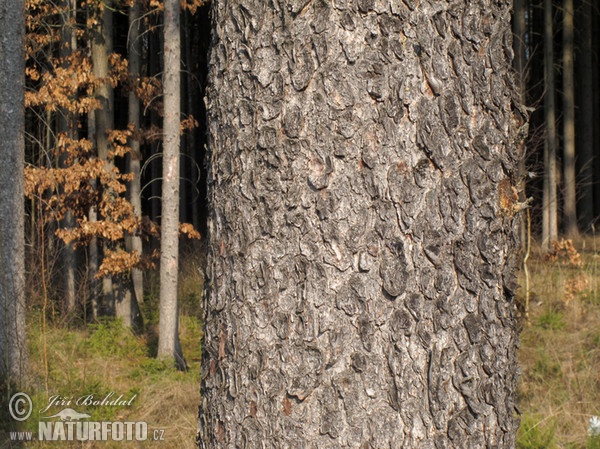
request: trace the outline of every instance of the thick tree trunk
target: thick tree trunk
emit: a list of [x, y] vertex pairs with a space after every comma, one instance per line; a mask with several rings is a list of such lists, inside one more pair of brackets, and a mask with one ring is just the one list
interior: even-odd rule
[[24, 201], [23, 180], [24, 158], [24, 109], [25, 57], [24, 52], [25, 8], [23, 0], [4, 0], [0, 5], [0, 65], [2, 72], [0, 80], [0, 190], [2, 197], [0, 204], [0, 384], [20, 386], [24, 385], [28, 371], [27, 366], [27, 357], [25, 319], [24, 248]]
[[544, 172], [543, 195], [543, 214], [542, 247], [546, 251], [550, 249], [551, 242], [558, 239], [557, 185], [556, 146], [557, 148], [556, 135], [555, 102], [554, 96], [555, 90], [553, 39], [553, 13], [552, 0], [544, 0], [544, 72], [545, 84], [544, 107], [546, 134], [546, 138], [544, 150]]
[[563, 53], [562, 57], [563, 67], [563, 152], [564, 190], [564, 204], [565, 232], [567, 236], [573, 237], [578, 235], [576, 188], [575, 139], [575, 99], [574, 76], [574, 25], [574, 15], [573, 0], [563, 0]]
[[179, 0], [165, 0], [164, 29], [164, 70], [163, 81], [164, 97], [163, 146], [162, 207], [161, 218], [160, 296], [159, 337], [158, 358], [172, 358], [180, 369], [185, 369], [186, 365], [179, 342], [178, 331], [178, 251], [179, 229], [180, 135], [180, 18]]
[[[594, 218], [594, 130], [595, 126], [594, 93], [597, 88], [593, 82], [593, 13], [594, 9], [591, 1], [585, 0], [581, 8], [581, 19], [582, 23], [581, 38], [581, 49], [580, 53], [581, 63], [580, 79], [581, 123], [580, 127], [581, 139], [581, 147], [578, 158], [580, 177], [581, 182], [579, 186], [580, 196], [580, 218], [583, 232], [589, 232]], [[600, 203], [600, 197], [596, 200]]]
[[485, 0], [477, 2], [299, 1], [280, 2], [213, 0], [213, 31], [208, 92], [210, 214], [202, 388], [198, 441], [201, 448], [315, 447], [330, 448], [453, 448], [514, 447], [516, 425], [514, 418], [517, 338], [513, 320], [514, 250], [518, 242], [515, 184], [521, 152], [516, 142], [510, 62], [505, 55], [511, 54], [510, 3]]

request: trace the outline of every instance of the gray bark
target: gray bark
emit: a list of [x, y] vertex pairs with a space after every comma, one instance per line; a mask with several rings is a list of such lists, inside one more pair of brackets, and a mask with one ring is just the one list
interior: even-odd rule
[[[133, 87], [140, 78], [142, 53], [140, 34], [141, 28], [141, 2], [134, 2], [129, 11], [128, 57], [131, 88], [128, 97], [128, 123], [133, 126], [136, 133], [140, 130], [140, 102]], [[136, 216], [141, 220], [142, 215], [141, 192], [141, 162], [142, 156], [138, 137], [134, 135], [128, 142], [131, 149], [127, 159], [128, 163], [128, 172], [134, 175], [128, 187], [128, 199], [132, 205]], [[137, 303], [143, 303], [143, 271], [134, 267], [131, 271], [131, 284], [133, 291], [128, 296]], [[128, 250], [136, 252], [141, 256], [143, 252], [142, 240], [140, 235], [132, 235], [127, 238]], [[132, 310], [136, 310], [139, 315], [138, 304], [128, 306]]]
[[23, 180], [24, 158], [24, 106], [25, 60], [24, 49], [25, 11], [24, 0], [5, 0], [0, 5], [0, 66], [2, 70], [0, 77], [0, 189], [3, 198], [0, 204], [0, 382], [19, 386], [25, 384], [27, 373], [27, 351], [25, 337], [24, 251], [24, 201]]
[[186, 365], [179, 342], [178, 331], [178, 260], [179, 220], [180, 148], [180, 54], [180, 8], [178, 0], [165, 0], [164, 25], [164, 73], [163, 78], [164, 100], [163, 141], [163, 165], [162, 188], [160, 279], [160, 304], [158, 357], [172, 359], [180, 369], [185, 369]]
[[575, 98], [574, 75], [574, 17], [573, 0], [563, 0], [563, 53], [562, 57], [563, 67], [563, 158], [564, 184], [564, 204], [565, 232], [568, 237], [578, 236], [578, 230], [576, 200], [576, 175], [575, 152]]
[[116, 317], [121, 318], [123, 326], [137, 332], [143, 330], [143, 323], [142, 316], [140, 312], [137, 299], [135, 295], [135, 291], [133, 283], [133, 280], [130, 276], [125, 275], [113, 278], [113, 283], [115, 299], [115, 313]]
[[498, 1], [311, 1], [214, 0], [212, 4], [213, 35], [207, 95], [209, 138], [209, 248], [204, 305], [205, 331], [198, 441], [201, 448], [450, 448], [515, 447], [514, 417], [517, 338], [513, 321], [514, 250], [518, 242], [515, 182], [520, 155], [512, 109], [510, 2]]
[[[99, 284], [96, 276], [98, 272], [99, 265], [98, 242], [98, 238], [94, 237], [90, 240], [88, 247], [88, 266], [89, 288], [89, 303], [91, 307], [91, 316], [95, 321], [99, 315], [99, 308], [100, 304], [99, 295]], [[94, 113], [88, 115], [88, 137], [92, 142], [95, 138], [96, 127], [95, 115]], [[96, 205], [92, 205], [88, 212], [88, 220], [92, 223], [96, 222], [98, 218], [97, 209]], [[92, 183], [95, 188], [96, 180], [91, 180]]]
[[[109, 144], [107, 132], [114, 129], [113, 111], [114, 107], [114, 95], [112, 87], [107, 78], [109, 71], [108, 56], [112, 51], [113, 46], [112, 29], [112, 1], [106, 0], [104, 4], [99, 27], [94, 35], [92, 45], [92, 59], [94, 76], [105, 81], [100, 84], [96, 91], [96, 96], [100, 101], [101, 107], [95, 111], [95, 140], [99, 158], [106, 161], [108, 167], [108, 160]], [[102, 281], [102, 291], [100, 304], [92, 307], [104, 313], [114, 314], [114, 295], [111, 277], [104, 277]]]
[[546, 138], [544, 150], [543, 209], [542, 248], [546, 251], [550, 249], [551, 242], [558, 239], [557, 184], [557, 176], [556, 155], [557, 149], [555, 108], [555, 88], [553, 38], [553, 15], [552, 0], [544, 0], [544, 73], [545, 83], [544, 110], [546, 133]]
[[[75, 311], [76, 303], [76, 253], [73, 243], [62, 243], [62, 253], [63, 265], [62, 269], [63, 281], [64, 309], [67, 314], [71, 314]], [[61, 37], [60, 54], [61, 58], [68, 58], [77, 48], [77, 40], [75, 34], [72, 29], [71, 18], [75, 18], [76, 12], [76, 5], [74, 1], [67, 0], [60, 3], [61, 13]], [[61, 109], [59, 113], [58, 122], [58, 132], [67, 134], [70, 139], [76, 138], [75, 123], [75, 115], [66, 109]], [[61, 223], [62, 228], [69, 229], [75, 227], [75, 222], [72, 212], [67, 212]], [[59, 158], [59, 163], [61, 167], [66, 167], [65, 162], [67, 155], [65, 154]]]

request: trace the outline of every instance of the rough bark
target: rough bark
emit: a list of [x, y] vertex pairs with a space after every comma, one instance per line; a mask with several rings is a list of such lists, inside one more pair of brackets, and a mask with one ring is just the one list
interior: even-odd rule
[[24, 157], [24, 107], [25, 59], [24, 50], [25, 8], [23, 0], [5, 0], [0, 5], [0, 64], [2, 71], [0, 79], [0, 190], [2, 197], [0, 204], [0, 383], [23, 385], [27, 375], [27, 352], [25, 336], [24, 247], [24, 202], [23, 179]]
[[[593, 82], [593, 6], [591, 1], [585, 0], [582, 5], [581, 19], [582, 23], [581, 36], [581, 49], [580, 53], [581, 63], [580, 79], [581, 123], [580, 129], [581, 141], [581, 147], [578, 158], [580, 177], [579, 191], [580, 219], [583, 232], [589, 232], [594, 218], [594, 132], [595, 125], [594, 92], [597, 88]], [[596, 202], [600, 202], [599, 197]]]
[[518, 242], [515, 181], [520, 152], [516, 142], [510, 62], [512, 51], [509, 1], [310, 1], [214, 0], [212, 5], [213, 35], [207, 95], [209, 138], [209, 245], [205, 301], [205, 336], [198, 441], [201, 448], [398, 448], [514, 448], [516, 424], [514, 418], [517, 338], [513, 321], [514, 250]]
[[160, 286], [160, 305], [158, 358], [172, 358], [180, 369], [185, 369], [186, 365], [179, 342], [178, 331], [178, 258], [179, 224], [180, 144], [180, 54], [180, 8], [178, 0], [165, 0], [164, 27], [164, 72], [163, 79], [164, 101], [163, 140], [163, 159], [161, 229]]
[[556, 155], [557, 149], [555, 109], [555, 85], [553, 39], [553, 13], [552, 0], [544, 0], [544, 77], [545, 81], [544, 114], [546, 133], [544, 151], [543, 210], [542, 248], [546, 251], [550, 249], [551, 242], [558, 239], [557, 184], [557, 172]]
[[564, 202], [565, 232], [567, 236], [573, 237], [578, 235], [576, 188], [575, 137], [575, 94], [574, 71], [574, 15], [573, 0], [563, 0], [563, 52], [562, 56], [563, 68], [563, 160], [564, 182]]

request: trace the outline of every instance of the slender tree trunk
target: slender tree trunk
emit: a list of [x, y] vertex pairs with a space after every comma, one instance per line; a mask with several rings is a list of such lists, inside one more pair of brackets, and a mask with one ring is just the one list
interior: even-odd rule
[[[67, 314], [74, 313], [76, 306], [76, 253], [73, 243], [63, 244], [62, 252], [63, 262], [62, 270], [64, 285], [63, 291], [64, 299], [64, 309]], [[77, 40], [72, 27], [71, 19], [75, 20], [76, 10], [76, 1], [67, 0], [60, 3], [61, 13], [61, 36], [60, 57], [66, 60], [73, 52], [77, 50]], [[67, 109], [61, 109], [58, 119], [58, 132], [66, 134], [71, 140], [76, 138], [75, 114]], [[68, 211], [62, 221], [61, 227], [68, 229], [73, 228], [75, 224], [72, 212]], [[66, 154], [60, 156], [59, 163], [60, 167], [65, 167]]]
[[[526, 38], [526, 4], [527, 0], [514, 0], [513, 5], [513, 41], [514, 55], [513, 66], [515, 70], [519, 102], [523, 105], [527, 105], [527, 80], [526, 69], [527, 61], [525, 36]], [[523, 157], [519, 165], [519, 179], [521, 183], [520, 189], [522, 193], [522, 199], [526, 199], [526, 181], [527, 175], [526, 158]], [[524, 246], [527, 239], [527, 225], [526, 220], [523, 220], [521, 225], [520, 234], [520, 241]], [[522, 140], [519, 145], [524, 146], [526, 141]]]
[[[89, 257], [88, 264], [89, 289], [90, 299], [89, 303], [91, 307], [91, 317], [93, 320], [97, 320], [99, 316], [100, 297], [99, 294], [99, 285], [97, 277], [99, 266], [99, 258], [98, 239], [94, 236], [90, 241], [88, 247], [88, 253]], [[90, 141], [94, 141], [96, 133], [96, 126], [95, 113], [88, 114], [88, 137]], [[88, 211], [88, 219], [90, 223], [94, 223], [98, 221], [97, 207], [93, 204]], [[96, 181], [92, 179], [95, 188]]]
[[580, 177], [580, 218], [583, 232], [589, 232], [594, 216], [594, 128], [596, 127], [594, 103], [595, 87], [593, 81], [593, 20], [594, 10], [591, 0], [584, 0], [581, 9], [581, 19], [582, 23], [581, 36], [581, 50], [580, 54], [581, 62], [580, 78], [581, 120], [580, 130], [581, 140], [581, 146], [578, 157]]
[[[134, 128], [136, 134], [139, 130], [140, 124], [140, 102], [133, 87], [139, 79], [141, 68], [141, 45], [140, 36], [141, 14], [141, 3], [136, 1], [130, 8], [129, 16], [128, 50], [129, 74], [132, 88], [128, 96], [128, 121]], [[143, 272], [137, 268], [131, 268], [131, 278], [126, 277], [120, 281], [116, 294], [116, 316], [122, 318], [125, 326], [141, 329], [143, 324], [138, 304], [143, 298]], [[131, 150], [127, 159], [129, 172], [133, 174], [133, 178], [128, 186], [128, 198], [134, 209], [136, 216], [141, 220], [142, 211], [141, 198], [141, 180], [140, 176], [141, 162], [141, 155], [139, 138], [135, 133], [129, 141]], [[126, 242], [129, 251], [133, 251], [141, 255], [143, 251], [141, 237], [137, 235], [127, 236]]]
[[24, 53], [25, 7], [23, 0], [3, 0], [0, 4], [0, 65], [2, 72], [0, 80], [0, 190], [2, 197], [0, 204], [0, 382], [8, 385], [23, 386], [28, 375], [25, 319], [24, 250], [24, 200], [23, 179], [24, 157], [24, 109], [25, 57]]
[[[103, 80], [95, 92], [101, 103], [101, 108], [95, 111], [96, 143], [99, 158], [108, 162], [109, 141], [107, 132], [114, 129], [113, 113], [114, 109], [114, 97], [113, 90], [107, 78], [109, 72], [108, 57], [113, 48], [112, 29], [112, 4], [111, 0], [106, 0], [102, 5], [102, 10], [100, 24], [92, 44], [92, 53], [93, 69], [95, 77]], [[104, 277], [102, 281], [101, 305], [97, 308], [104, 313], [114, 314], [114, 297], [111, 277]]]
[[515, 143], [510, 61], [506, 59], [511, 47], [510, 4], [488, 0], [452, 2], [451, 11], [445, 2], [343, 1], [281, 2], [213, 0], [213, 34], [207, 101], [210, 158], [209, 167], [209, 249], [205, 301], [205, 334], [198, 442], [201, 448], [257, 448], [263, 445], [291, 448], [515, 448], [516, 332], [513, 317], [515, 250], [518, 244], [516, 181], [521, 150]]
[[563, 148], [564, 192], [564, 202], [565, 232], [567, 236], [573, 237], [578, 235], [576, 188], [575, 138], [575, 99], [574, 76], [574, 46], [573, 41], [574, 25], [574, 15], [573, 0], [563, 0], [563, 124], [563, 137], [564, 141]]
[[553, 44], [553, 15], [552, 0], [544, 0], [544, 68], [545, 84], [544, 107], [546, 134], [546, 138], [544, 150], [544, 177], [543, 200], [543, 219], [542, 248], [547, 251], [550, 247], [552, 241], [558, 239], [557, 182], [556, 150], [557, 145], [556, 138], [555, 102], [554, 95], [555, 90]]
[[178, 0], [165, 0], [164, 27], [164, 64], [163, 87], [164, 91], [163, 156], [161, 229], [160, 292], [159, 338], [158, 358], [173, 359], [180, 369], [185, 369], [186, 365], [179, 342], [178, 331], [178, 257], [179, 225], [180, 145], [180, 60], [180, 8]]

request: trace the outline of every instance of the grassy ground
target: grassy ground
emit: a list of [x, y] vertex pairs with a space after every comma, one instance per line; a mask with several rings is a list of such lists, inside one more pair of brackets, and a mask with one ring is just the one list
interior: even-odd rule
[[[121, 328], [119, 323], [104, 321], [86, 328], [74, 326], [68, 330], [64, 323], [48, 324], [44, 334], [40, 310], [31, 310], [29, 320], [29, 341], [34, 383], [32, 388], [33, 414], [20, 429], [36, 432], [39, 420], [68, 406], [78, 411], [90, 414], [93, 421], [143, 421], [148, 423], [149, 434], [164, 437], [162, 442], [72, 442], [12, 444], [0, 441], [0, 449], [14, 447], [35, 449], [44, 447], [87, 448], [137, 447], [174, 448], [193, 448], [199, 398], [201, 341], [200, 304], [202, 281], [199, 271], [200, 261], [192, 257], [183, 264], [180, 285], [181, 315], [181, 340], [185, 356], [190, 368], [188, 372], [179, 372], [169, 365], [155, 360], [158, 292], [158, 282], [151, 274], [147, 280], [149, 290], [144, 307], [146, 330], [142, 336], [135, 336]], [[600, 449], [600, 439], [592, 440], [587, 433], [590, 416], [600, 416], [600, 240], [588, 240], [565, 246], [550, 261], [535, 249], [528, 264], [530, 291], [529, 320], [523, 319], [520, 354], [521, 375], [519, 387], [519, 408], [522, 425], [518, 437], [518, 449]], [[76, 406], [73, 401], [91, 394], [101, 400], [112, 392], [114, 400], [121, 394], [126, 401], [134, 397], [130, 406]], [[71, 400], [71, 405], [53, 407], [47, 412], [39, 413], [55, 394]], [[523, 286], [518, 295], [518, 304], [525, 305], [526, 290]], [[16, 430], [11, 420], [5, 430]], [[522, 272], [521, 285], [527, 284]], [[4, 416], [0, 412], [0, 431]]]
[[[175, 449], [196, 448], [194, 441], [199, 401], [201, 342], [200, 302], [203, 285], [199, 270], [199, 261], [189, 257], [183, 265], [179, 293], [181, 310], [180, 319], [180, 339], [189, 370], [181, 373], [170, 364], [156, 360], [158, 313], [158, 285], [154, 275], [149, 275], [147, 282], [150, 288], [143, 307], [146, 329], [142, 335], [137, 336], [124, 329], [119, 322], [107, 320], [86, 327], [74, 325], [69, 329], [62, 323], [47, 323], [45, 333], [41, 311], [34, 309], [29, 313], [28, 336], [33, 384], [29, 391], [33, 404], [33, 414], [17, 429], [23, 431], [32, 431], [37, 438], [39, 421], [56, 422], [57, 418], [46, 420], [42, 418], [58, 412], [67, 407], [92, 416], [85, 421], [142, 421], [147, 423], [149, 437], [163, 438], [161, 441], [131, 442], [30, 442], [20, 445], [10, 442], [6, 431], [17, 430], [15, 422], [8, 419], [7, 413], [0, 413], [0, 437], [4, 432], [4, 440], [0, 438], [0, 448], [28, 448], [35, 449], [45, 447], [78, 448], [113, 448], [117, 447]], [[122, 400], [128, 401], [133, 398], [131, 405], [97, 406], [76, 405], [77, 399], [93, 395], [95, 400], [102, 400], [112, 393], [109, 402], [123, 395]], [[56, 394], [64, 398], [65, 403], [43, 410]]]
[[[524, 322], [521, 335], [520, 362], [522, 372], [519, 393], [519, 409], [522, 414], [518, 443], [520, 449], [553, 448], [600, 448], [599, 441], [589, 438], [587, 433], [590, 416], [600, 416], [600, 239], [575, 242], [574, 248], [563, 248], [555, 259], [548, 260], [535, 251], [529, 263], [530, 271], [530, 312], [529, 323]], [[526, 292], [523, 287], [519, 293], [519, 301], [524, 302]], [[524, 276], [520, 284], [525, 285]]]

